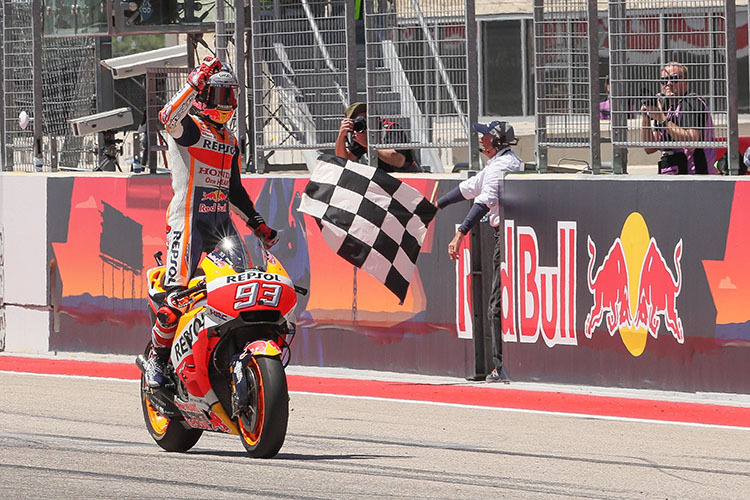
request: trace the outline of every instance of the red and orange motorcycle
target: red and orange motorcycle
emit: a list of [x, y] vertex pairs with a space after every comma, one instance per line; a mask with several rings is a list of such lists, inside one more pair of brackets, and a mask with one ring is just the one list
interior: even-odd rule
[[[252, 457], [271, 458], [277, 454], [285, 440], [289, 411], [289, 399], [285, 370], [290, 354], [289, 347], [295, 331], [294, 312], [298, 293], [305, 294], [307, 290], [295, 286], [281, 264], [273, 255], [259, 246], [260, 265], [252, 266], [245, 244], [238, 240], [226, 244], [202, 258], [199, 274], [178, 298], [188, 303], [188, 309], [180, 318], [165, 375], [169, 383], [152, 390], [141, 376], [141, 401], [146, 427], [157, 444], [167, 451], [183, 452], [193, 447], [205, 430], [239, 435], [246, 450]], [[158, 252], [155, 256], [158, 266], [147, 271], [151, 322], [166, 293], [161, 283], [165, 270]], [[143, 373], [147, 356], [139, 354], [135, 362]]]

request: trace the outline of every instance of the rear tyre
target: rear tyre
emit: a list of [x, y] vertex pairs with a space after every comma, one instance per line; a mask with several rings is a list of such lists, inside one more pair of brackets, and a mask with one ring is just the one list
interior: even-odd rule
[[279, 357], [253, 356], [247, 366], [246, 374], [249, 382], [249, 393], [250, 408], [239, 415], [238, 426], [243, 445], [248, 453], [255, 458], [273, 458], [281, 448], [284, 442], [287, 429], [289, 410], [289, 398], [286, 378], [283, 366]]
[[[194, 446], [201, 436], [203, 431], [200, 429], [186, 428], [183, 420], [181, 419], [167, 417], [158, 412], [151, 403], [148, 398], [149, 389], [144, 376], [142, 374], [140, 388], [142, 408], [145, 423], [147, 429], [154, 440], [160, 447], [169, 452], [185, 452]], [[145, 351], [148, 353], [150, 344]]]

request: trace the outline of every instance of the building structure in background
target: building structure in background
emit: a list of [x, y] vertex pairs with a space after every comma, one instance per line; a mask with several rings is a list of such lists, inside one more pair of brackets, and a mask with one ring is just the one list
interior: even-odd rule
[[[412, 131], [409, 148], [421, 150], [422, 164], [434, 171], [480, 167], [469, 126], [472, 116], [523, 120], [537, 114], [541, 97], [535, 39], [534, 5], [561, 11], [559, 29], [544, 33], [548, 39], [576, 37], [576, 29], [566, 29], [564, 12], [580, 12], [580, 5], [594, 2], [512, 1], [499, 3], [491, 0], [297, 0], [255, 0], [233, 9], [212, 1], [119, 2], [43, 0], [2, 0], [3, 94], [2, 113], [3, 168], [30, 171], [41, 165], [44, 171], [60, 168], [96, 169], [97, 137], [74, 138], [63, 131], [67, 119], [124, 106], [135, 107], [133, 133], [139, 125], [152, 121], [140, 119], [148, 100], [145, 77], [118, 80], [97, 62], [112, 57], [112, 45], [123, 37], [171, 34], [187, 37], [187, 66], [208, 52], [226, 53], [249, 90], [239, 104], [237, 130], [249, 170], [261, 172], [281, 168], [304, 168], [315, 151], [330, 148], [337, 121], [350, 101], [367, 99], [375, 114], [394, 115]], [[727, 14], [717, 14], [716, 0], [646, 1], [612, 0], [596, 2], [596, 23], [585, 30], [592, 35], [598, 63], [599, 99], [605, 99], [603, 80], [612, 67], [647, 68], [641, 76], [626, 70], [623, 78], [636, 81], [629, 86], [612, 79], [612, 101], [637, 98], [649, 67], [665, 62], [664, 57], [714, 53], [731, 42], [738, 57], [726, 61], [694, 59], [689, 64], [708, 67], [699, 84], [705, 95], [731, 97], [714, 87], [730, 80], [721, 64], [737, 63], [736, 112], [749, 112], [747, 48], [747, 3], [720, 2]], [[581, 75], [567, 71], [559, 60], [540, 74], [549, 90], [565, 93], [552, 99], [563, 116], [573, 111], [570, 102], [589, 108], [577, 97]], [[628, 49], [625, 60], [611, 63], [611, 30], [622, 21], [630, 34], [647, 45]], [[524, 145], [524, 136], [531, 138], [540, 128], [515, 126], [522, 139], [518, 152], [530, 163], [536, 163], [540, 145]], [[380, 129], [372, 122], [370, 143], [377, 148]], [[25, 129], [18, 125], [21, 110], [30, 118]], [[157, 140], [148, 142], [155, 160], [160, 146]], [[625, 13], [613, 21], [609, 18], [614, 7]], [[589, 147], [589, 140], [572, 144], [579, 151]], [[602, 135], [611, 136], [610, 123], [602, 124]], [[730, 20], [733, 26], [731, 34], [725, 34]]]

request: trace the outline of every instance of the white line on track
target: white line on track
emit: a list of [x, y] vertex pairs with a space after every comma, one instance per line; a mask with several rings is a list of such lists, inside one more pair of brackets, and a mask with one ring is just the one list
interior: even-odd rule
[[[728, 429], [750, 431], [750, 427], [670, 421], [664, 420], [614, 416], [562, 412], [477, 405], [391, 398], [367, 396], [343, 395], [339, 394], [298, 391], [290, 391], [290, 394], [364, 400], [440, 406], [471, 409], [475, 409], [555, 416], [562, 416], [575, 418], [642, 423], [651, 423], [682, 426], [721, 429]], [[140, 383], [140, 380], [105, 377], [100, 377], [77, 375], [53, 374], [46, 374], [12, 371], [0, 371], [0, 373], [9, 373], [19, 375], [27, 375], [45, 377], [70, 378], [94, 380], [102, 380], [133, 383]]]

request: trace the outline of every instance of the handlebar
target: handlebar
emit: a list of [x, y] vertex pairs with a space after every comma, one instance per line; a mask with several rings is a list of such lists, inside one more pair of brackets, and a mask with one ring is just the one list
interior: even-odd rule
[[187, 289], [183, 291], [176, 293], [174, 297], [178, 299], [186, 297], [192, 294], [206, 289], [206, 281], [207, 280], [203, 279], [194, 286]]

